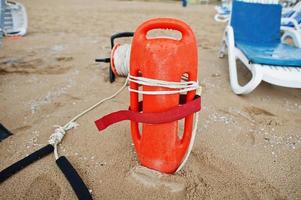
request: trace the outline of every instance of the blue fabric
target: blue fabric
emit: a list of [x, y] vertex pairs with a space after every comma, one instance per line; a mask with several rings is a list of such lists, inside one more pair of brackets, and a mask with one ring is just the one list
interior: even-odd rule
[[301, 67], [301, 49], [291, 46], [285, 44], [281, 44], [280, 35], [281, 11], [281, 6], [277, 4], [271, 4], [249, 3], [237, 1], [233, 1], [231, 20], [231, 25], [233, 28], [236, 47], [242, 50], [242, 51], [250, 61], [252, 63], [281, 66], [290, 66]]
[[238, 42], [242, 42], [246, 44], [261, 45], [267, 45], [276, 44], [280, 42], [280, 33], [281, 11], [281, 6], [277, 4], [269, 4], [249, 3], [237, 1], [234, 1], [232, 6], [231, 25], [233, 27], [234, 31], [235, 40]]
[[251, 63], [255, 63], [262, 64], [280, 66], [288, 66], [301, 67], [301, 49], [296, 47], [284, 44], [280, 44], [268, 46], [257, 46], [245, 44], [237, 42], [236, 45], [240, 50], [244, 53]]

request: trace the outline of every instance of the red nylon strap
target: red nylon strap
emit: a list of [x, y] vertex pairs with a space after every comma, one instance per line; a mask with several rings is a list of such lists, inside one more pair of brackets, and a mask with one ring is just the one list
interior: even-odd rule
[[146, 113], [134, 112], [129, 109], [130, 110], [121, 110], [107, 115], [95, 121], [95, 123], [99, 131], [103, 130], [109, 126], [115, 123], [125, 120], [131, 120], [137, 122], [152, 124], [158, 124], [170, 122], [178, 120], [183, 118], [189, 115], [199, 111], [201, 108], [201, 98], [200, 96], [196, 96], [194, 100], [186, 103], [182, 105], [179, 105], [175, 107], [164, 112], [152, 113]]

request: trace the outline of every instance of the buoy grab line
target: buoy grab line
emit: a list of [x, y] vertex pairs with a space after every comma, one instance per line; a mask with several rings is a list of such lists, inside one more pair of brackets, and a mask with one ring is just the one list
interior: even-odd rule
[[[164, 95], [180, 93], [191, 91], [196, 91], [196, 96], [200, 96], [201, 98], [201, 86], [196, 81], [180, 82], [172, 82], [142, 77], [133, 76], [129, 74], [127, 78], [126, 77], [125, 85], [121, 88], [123, 89], [128, 82], [132, 82], [136, 83], [140, 85], [144, 85], [158, 87], [163, 87], [171, 89], [176, 89], [178, 90], [155, 91], [151, 91], [135, 90], [128, 87], [129, 92], [135, 92], [139, 94], [148, 95]], [[176, 172], [180, 171], [186, 163], [191, 152], [195, 139], [195, 138], [197, 131], [199, 109], [198, 112], [195, 112], [195, 120], [193, 128], [190, 142], [186, 153], [183, 159], [183, 160], [177, 169]], [[122, 118], [122, 120], [129, 119], [131, 118], [124, 117], [120, 116], [125, 114], [123, 113], [116, 113], [114, 117], [113, 116], [107, 117], [111, 119], [108, 121], [115, 121], [112, 123], [117, 123], [120, 119], [116, 120], [115, 118]], [[106, 116], [96, 121], [96, 126], [98, 122], [100, 124], [97, 126], [102, 126], [102, 124], [101, 120], [106, 117]], [[119, 115], [119, 117], [115, 116]], [[101, 130], [104, 129], [103, 127]], [[111, 122], [110, 125], [112, 124]], [[107, 127], [106, 125], [105, 128]]]
[[54, 146], [54, 154], [56, 161], [59, 157], [58, 150], [57, 146], [63, 139], [66, 133], [70, 130], [79, 126], [79, 125], [76, 121], [81, 117], [101, 104], [117, 96], [121, 92], [122, 92], [128, 83], [129, 82], [133, 82], [142, 85], [162, 87], [173, 89], [177, 89], [178, 90], [155, 91], [151, 91], [135, 90], [128, 87], [129, 92], [135, 92], [140, 94], [151, 95], [161, 95], [181, 93], [196, 90], [197, 95], [201, 95], [201, 91], [198, 82], [193, 81], [181, 82], [172, 82], [142, 77], [133, 76], [129, 74], [125, 81], [122, 87], [118, 90], [112, 95], [108, 97], [103, 99], [98, 102], [77, 115], [73, 118], [67, 123], [63, 126], [55, 125], [56, 129], [55, 129], [53, 134], [49, 138], [48, 143]]
[[94, 109], [101, 104], [113, 98], [119, 94], [126, 86], [128, 82], [128, 79], [126, 79], [126, 80], [122, 87], [112, 95], [108, 97], [101, 100], [95, 104], [85, 110], [77, 115], [73, 118], [67, 123], [63, 126], [54, 125], [57, 127], [54, 131], [54, 132], [49, 138], [48, 143], [54, 146], [54, 155], [56, 160], [59, 158], [57, 145], [62, 141], [64, 137], [67, 132], [68, 131], [79, 126], [79, 124], [75, 121], [77, 120], [84, 115]]

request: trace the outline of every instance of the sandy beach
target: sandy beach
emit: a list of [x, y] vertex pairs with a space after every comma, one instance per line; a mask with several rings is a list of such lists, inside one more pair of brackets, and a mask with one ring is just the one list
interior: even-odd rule
[[[198, 78], [203, 87], [202, 106], [196, 139], [193, 150], [185, 167], [176, 175], [165, 175], [152, 172], [140, 167], [132, 142], [129, 122], [125, 121], [110, 127], [100, 134], [97, 130], [93, 122], [104, 115], [121, 109], [127, 109], [129, 105], [129, 92], [125, 90], [113, 100], [101, 105], [78, 120], [79, 127], [68, 132], [59, 148], [60, 155], [65, 155], [77, 170], [89, 188], [94, 199], [218, 199], [301, 199], [301, 90], [278, 87], [263, 82], [251, 95], [238, 96], [233, 93], [229, 84], [228, 61], [226, 57], [222, 59], [217, 58], [225, 24], [214, 22], [214, 5], [190, 5], [186, 8], [181, 7], [180, 2], [161, 2], [86, 0], [54, 0], [50, 1], [26, 0], [17, 0], [26, 6], [29, 19], [28, 35], [19, 39], [4, 38], [4, 44], [0, 51], [0, 121], [14, 134], [0, 143], [0, 170], [47, 144], [48, 138], [54, 129], [53, 125], [63, 125], [78, 113], [102, 99], [111, 95], [123, 85], [125, 79], [120, 77], [111, 85], [108, 76], [108, 64], [94, 63], [95, 58], [108, 56], [110, 51], [109, 37], [115, 32], [133, 31], [145, 20], [156, 17], [172, 17], [180, 19], [189, 24], [196, 35], [199, 55]], [[26, 168], [0, 185], [0, 199], [76, 199], [74, 192], [57, 166], [52, 154]], [[245, 68], [239, 67], [241, 82], [245, 82], [251, 76]]]

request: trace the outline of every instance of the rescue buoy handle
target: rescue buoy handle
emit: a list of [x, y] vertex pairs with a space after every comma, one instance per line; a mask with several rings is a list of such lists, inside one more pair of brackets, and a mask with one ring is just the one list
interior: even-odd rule
[[135, 31], [140, 33], [141, 34], [137, 35], [136, 39], [147, 40], [147, 38], [146, 36], [149, 31], [155, 29], [170, 29], [175, 30], [181, 32], [182, 36], [180, 40], [180, 41], [184, 41], [190, 37], [186, 37], [194, 35], [191, 29], [187, 24], [182, 21], [177, 19], [167, 18], [158, 18], [154, 19], [151, 19], [144, 23], [140, 26], [139, 25], [138, 29]]

